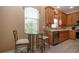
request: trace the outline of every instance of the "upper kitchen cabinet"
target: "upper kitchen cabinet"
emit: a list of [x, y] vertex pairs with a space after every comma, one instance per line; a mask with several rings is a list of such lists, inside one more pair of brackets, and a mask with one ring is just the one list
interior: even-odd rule
[[46, 7], [45, 9], [45, 13], [46, 17], [45, 15], [46, 20], [46, 24], [49, 24], [51, 27], [51, 24], [54, 24], [54, 18], [57, 18], [58, 20], [58, 26], [61, 25], [59, 26], [67, 25], [67, 15], [63, 12], [57, 9], [50, 7]]
[[62, 13], [62, 25], [67, 25], [67, 15], [64, 13]]
[[45, 10], [45, 17], [46, 21], [45, 19], [46, 23], [47, 24], [52, 24], [53, 23], [54, 13], [54, 8], [50, 7], [46, 7]]
[[73, 15], [69, 14], [67, 16], [67, 25], [72, 25], [72, 16]]
[[57, 13], [59, 20], [58, 18], [59, 22], [59, 26], [62, 26], [60, 27], [67, 25], [67, 14], [65, 14], [62, 10], [58, 10], [58, 13]]
[[62, 27], [66, 25], [67, 23], [67, 15], [64, 13], [60, 11], [58, 14], [59, 18], [59, 23], [60, 27]]
[[77, 21], [77, 15], [78, 14], [74, 13], [72, 15], [72, 24], [75, 25], [76, 25]]
[[68, 14], [67, 17], [67, 25], [76, 25], [77, 21], [77, 15], [78, 17], [77, 13], [70, 13], [72, 14]]

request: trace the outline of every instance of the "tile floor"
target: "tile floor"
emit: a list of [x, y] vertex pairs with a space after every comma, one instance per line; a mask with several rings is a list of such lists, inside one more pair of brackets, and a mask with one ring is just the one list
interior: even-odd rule
[[[79, 42], [74, 40], [67, 40], [55, 46], [51, 46], [49, 49], [47, 47], [45, 53], [78, 53], [79, 51]], [[5, 52], [6, 53], [14, 53], [14, 50], [9, 51]], [[40, 53], [40, 51], [35, 51], [35, 53]]]
[[79, 42], [72, 40], [68, 40], [66, 41], [65, 41], [55, 46], [53, 46], [45, 52], [49, 53], [78, 53], [79, 51]]

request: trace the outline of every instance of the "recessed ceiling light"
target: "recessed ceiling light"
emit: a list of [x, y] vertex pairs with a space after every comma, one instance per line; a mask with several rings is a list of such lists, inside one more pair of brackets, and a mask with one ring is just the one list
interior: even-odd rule
[[70, 8], [74, 8], [74, 6], [70, 6]]

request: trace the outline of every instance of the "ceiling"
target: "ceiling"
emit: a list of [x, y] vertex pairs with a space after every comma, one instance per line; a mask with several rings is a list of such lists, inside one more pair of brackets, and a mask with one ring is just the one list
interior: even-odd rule
[[79, 6], [53, 6], [56, 8], [60, 10], [61, 10], [67, 14], [75, 12], [78, 12], [79, 10]]

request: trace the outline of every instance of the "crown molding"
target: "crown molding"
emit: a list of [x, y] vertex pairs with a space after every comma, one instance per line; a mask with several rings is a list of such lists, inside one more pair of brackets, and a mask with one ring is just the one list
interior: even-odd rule
[[61, 11], [66, 14], [69, 14], [79, 12], [79, 10], [68, 12], [66, 12], [60, 8], [57, 8], [53, 6], [52, 8], [54, 8]]
[[57, 8], [53, 6], [52, 8], [54, 8], [66, 14], [67, 13], [62, 10], [63, 9]]
[[65, 14], [69, 14], [79, 12], [79, 10], [75, 10], [77, 11], [72, 11]]

